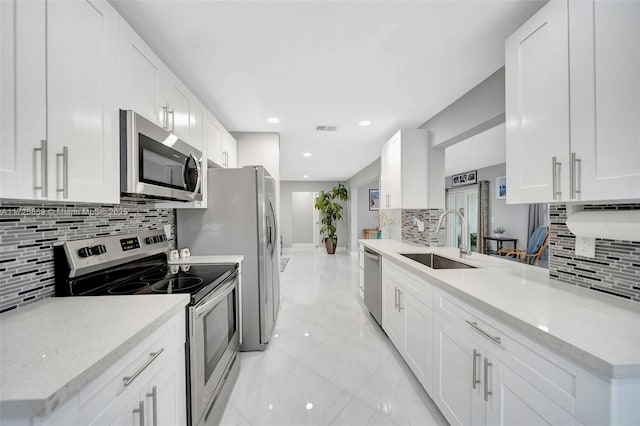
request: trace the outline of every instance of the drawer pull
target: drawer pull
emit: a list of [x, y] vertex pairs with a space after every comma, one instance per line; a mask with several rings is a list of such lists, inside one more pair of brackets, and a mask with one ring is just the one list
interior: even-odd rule
[[501, 338], [498, 336], [493, 336], [478, 326], [477, 322], [473, 322], [468, 320], [465, 320], [465, 322], [485, 336], [492, 340], [493, 341], [498, 344], [501, 344]]
[[132, 383], [158, 356], [164, 351], [164, 348], [160, 348], [157, 352], [153, 352], [149, 354], [150, 358], [135, 372], [130, 376], [123, 377], [123, 383], [125, 387]]

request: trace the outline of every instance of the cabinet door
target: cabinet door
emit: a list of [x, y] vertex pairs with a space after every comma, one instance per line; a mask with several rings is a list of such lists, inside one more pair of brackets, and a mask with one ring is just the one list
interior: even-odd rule
[[233, 168], [237, 167], [237, 143], [235, 139], [230, 135], [224, 134], [223, 139], [224, 137], [224, 150], [226, 157], [225, 166], [229, 168]]
[[389, 208], [402, 208], [402, 155], [401, 134], [399, 131], [390, 142], [389, 168]]
[[506, 165], [508, 192], [507, 201], [511, 203], [546, 202], [568, 200], [569, 141], [568, 20], [567, 11], [568, 5], [566, 1], [550, 1], [528, 21], [506, 40], [506, 46]]
[[402, 311], [398, 309], [398, 295], [399, 285], [387, 275], [383, 273], [382, 278], [382, 327], [396, 347], [401, 353], [404, 346], [404, 321]]
[[389, 177], [390, 169], [389, 171], [391, 151], [389, 142], [382, 146], [381, 157], [381, 163], [380, 186], [380, 198], [381, 208], [384, 209], [389, 208], [389, 196], [390, 190], [389, 181]]
[[205, 126], [207, 112], [202, 105], [193, 103], [189, 120], [189, 143], [194, 147], [198, 149], [202, 152], [204, 152]]
[[207, 157], [215, 163], [219, 165], [223, 165], [222, 131], [218, 127], [217, 123], [208, 116], [206, 128], [207, 148]]
[[432, 343], [432, 311], [411, 294], [406, 292], [402, 287], [401, 289], [399, 302], [404, 316], [404, 326], [405, 344], [402, 352], [405, 360], [411, 369], [430, 395], [432, 391], [432, 354], [433, 350]]
[[13, 0], [0, 2], [0, 198], [33, 199], [47, 199], [47, 172], [48, 160], [47, 156], [46, 109], [46, 10], [44, 1], [23, 2]]
[[145, 416], [146, 424], [162, 426], [169, 426], [186, 424], [186, 394], [185, 355], [183, 351], [177, 351], [145, 388], [140, 396], [141, 400], [145, 401]]
[[486, 422], [490, 425], [506, 425], [524, 424], [532, 426], [541, 425], [572, 425], [577, 424], [573, 417], [505, 366], [493, 359], [487, 369], [488, 382], [487, 389], [493, 394], [488, 396], [488, 401], [486, 405]]
[[591, 1], [570, 3], [571, 103], [571, 150], [575, 155], [572, 200], [590, 201], [640, 198], [640, 1]]
[[433, 329], [434, 343], [434, 388], [431, 396], [451, 425], [471, 425], [484, 424], [485, 408], [482, 397], [481, 364], [482, 351], [480, 347], [476, 347], [468, 337], [454, 327], [444, 322], [438, 315], [434, 315], [434, 325]]
[[166, 117], [160, 101], [160, 87], [162, 62], [126, 22], [121, 17], [120, 22], [120, 61], [119, 72], [121, 109], [132, 110], [160, 126], [166, 127]]
[[[140, 410], [144, 410], [142, 416], [144, 416], [145, 405], [143, 401], [138, 399], [135, 393], [135, 397], [125, 401], [119, 399], [115, 401], [97, 417], [90, 423], [90, 426], [144, 426], [141, 415]], [[141, 401], [143, 405], [139, 405]]]
[[168, 69], [164, 68], [162, 75], [162, 86], [163, 94], [161, 95], [164, 100], [163, 103], [168, 106], [167, 114], [168, 116], [168, 130], [175, 134], [179, 138], [189, 142], [190, 140], [189, 130], [190, 116], [190, 100], [191, 96], [187, 89], [181, 83]]
[[119, 186], [119, 170], [118, 57], [118, 34], [119, 16], [107, 2], [102, 0], [92, 0], [79, 2], [52, 1], [47, 4], [47, 103], [49, 147], [49, 156], [52, 165], [49, 169], [50, 183], [49, 187], [50, 199], [86, 202], [118, 203], [120, 199]]

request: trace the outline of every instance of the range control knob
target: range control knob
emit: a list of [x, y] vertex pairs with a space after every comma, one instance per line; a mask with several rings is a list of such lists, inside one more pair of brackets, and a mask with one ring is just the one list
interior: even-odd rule
[[104, 245], [100, 244], [102, 245], [97, 245], [92, 248], [92, 253], [93, 255], [97, 255], [106, 253], [106, 249], [105, 245]]
[[78, 255], [83, 258], [91, 256], [93, 254], [92, 249], [91, 247], [84, 247], [78, 250]]
[[154, 242], [153, 238], [155, 237], [146, 237], [145, 239], [145, 243], [148, 244], [153, 244]]

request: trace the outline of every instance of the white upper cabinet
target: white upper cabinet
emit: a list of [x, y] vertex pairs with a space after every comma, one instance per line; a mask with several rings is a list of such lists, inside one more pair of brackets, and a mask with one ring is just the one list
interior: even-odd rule
[[640, 1], [596, 1], [572, 1], [569, 6], [570, 75], [571, 113], [571, 150], [573, 173], [569, 180], [573, 183], [570, 196], [571, 200], [586, 201], [632, 199], [640, 199]]
[[120, 84], [120, 108], [126, 110], [132, 110], [160, 126], [165, 126], [165, 116], [160, 97], [160, 87], [162, 63], [156, 55], [125, 21], [121, 17], [120, 22], [120, 70], [119, 74]]
[[541, 202], [566, 200], [568, 195], [568, 181], [565, 176], [569, 165], [569, 102], [567, 1], [553, 1], [546, 5], [506, 40], [506, 133], [507, 137], [506, 152], [506, 170], [508, 186], [508, 199], [509, 203]]
[[118, 92], [118, 38], [119, 16], [106, 1], [93, 0], [80, 2], [61, 2], [51, 1], [47, 3], [47, 112], [50, 166], [49, 171], [50, 182], [49, 199], [84, 202], [120, 202], [118, 137], [119, 133]]
[[219, 165], [223, 165], [223, 138], [222, 140], [223, 131], [218, 128], [219, 125], [210, 113], [207, 118], [206, 128], [207, 150], [207, 158]]
[[[2, 183], [0, 197], [32, 200], [78, 202], [119, 203], [118, 94], [118, 14], [105, 0], [79, 2], [2, 2], [2, 92]], [[4, 67], [12, 62], [14, 67]]]
[[506, 98], [508, 203], [550, 202], [589, 202], [640, 199], [640, 3], [636, 1], [612, 1], [598, 0], [582, 1], [552, 0], [509, 38], [506, 43]]
[[225, 133], [223, 136], [223, 154], [224, 162], [223, 166], [227, 168], [233, 168], [237, 167], [237, 143], [234, 137], [229, 134]]
[[46, 9], [44, 1], [27, 2], [13, 0], [0, 2], [0, 193], [0, 197], [31, 200], [46, 200], [48, 193], [47, 185], [49, 158], [47, 151], [46, 106]]
[[380, 200], [382, 209], [403, 209], [444, 208], [444, 151], [430, 148], [428, 140], [428, 131], [419, 129], [411, 129], [409, 130], [401, 130], [394, 134], [382, 148], [381, 159], [381, 185]]
[[189, 126], [190, 124], [190, 105], [192, 101], [195, 101], [188, 90], [167, 68], [163, 68], [165, 72], [162, 74], [161, 87], [161, 97], [164, 101], [163, 107], [165, 116], [166, 129], [185, 141], [190, 142]]

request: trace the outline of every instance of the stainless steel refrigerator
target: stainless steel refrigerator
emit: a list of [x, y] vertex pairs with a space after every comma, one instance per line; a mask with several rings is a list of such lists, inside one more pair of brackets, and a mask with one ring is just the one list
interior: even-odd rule
[[245, 351], [264, 350], [269, 342], [278, 313], [280, 300], [279, 281], [278, 230], [275, 205], [275, 181], [263, 167], [252, 166], [238, 169], [209, 169], [207, 185], [208, 199], [208, 209], [177, 209], [177, 247], [189, 247], [192, 255], [245, 255], [241, 273], [242, 339], [240, 350]]

